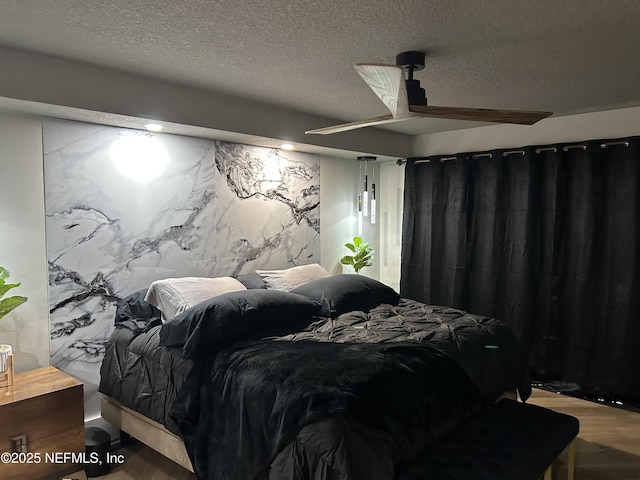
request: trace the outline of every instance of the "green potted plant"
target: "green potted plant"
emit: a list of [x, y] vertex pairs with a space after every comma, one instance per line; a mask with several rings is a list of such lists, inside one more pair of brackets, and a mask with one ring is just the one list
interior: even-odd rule
[[4, 267], [0, 266], [0, 320], [14, 309], [27, 301], [27, 297], [21, 296], [12, 296], [7, 298], [3, 298], [8, 291], [21, 285], [19, 282], [11, 284], [6, 282], [10, 274]]
[[360, 236], [354, 236], [353, 241], [345, 244], [345, 245], [352, 253], [352, 255], [345, 255], [340, 259], [340, 263], [344, 265], [351, 265], [354, 269], [357, 275], [361, 269], [368, 266], [372, 266], [373, 252], [368, 243], [363, 241]]

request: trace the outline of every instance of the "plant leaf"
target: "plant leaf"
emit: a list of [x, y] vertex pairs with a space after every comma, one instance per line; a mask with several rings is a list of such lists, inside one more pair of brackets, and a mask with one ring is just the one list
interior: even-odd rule
[[372, 256], [374, 252], [369, 246], [368, 242], [364, 242], [361, 236], [353, 236], [353, 243], [349, 242], [344, 245], [355, 255], [345, 255], [340, 259], [340, 263], [344, 265], [350, 265], [354, 268], [356, 275], [363, 267], [372, 266]]
[[0, 280], [3, 280], [9, 277], [10, 273], [9, 271], [4, 268], [5, 267], [0, 266]]
[[14, 309], [27, 301], [27, 297], [17, 296], [13, 296], [0, 301], [0, 318], [2, 318]]
[[352, 261], [354, 260], [353, 256], [345, 255], [347, 256], [343, 256], [340, 260], [340, 263], [346, 265], [351, 265], [355, 262]]
[[7, 292], [13, 288], [20, 286], [20, 283], [8, 284], [4, 283], [4, 280], [0, 285], [0, 298], [2, 298]]
[[367, 257], [370, 257], [372, 253], [371, 251], [364, 250], [360, 250], [355, 256], [355, 257], [357, 260], [361, 260]]

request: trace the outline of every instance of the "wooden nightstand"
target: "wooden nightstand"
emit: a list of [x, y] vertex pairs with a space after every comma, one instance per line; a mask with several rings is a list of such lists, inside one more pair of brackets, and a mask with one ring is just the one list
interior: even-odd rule
[[[71, 461], [71, 452], [80, 453], [85, 452], [84, 427], [83, 387], [82, 383], [53, 367], [47, 367], [15, 375], [13, 386], [0, 388], [0, 452], [12, 452], [17, 448], [12, 439], [22, 436], [27, 442], [19, 462], [15, 463], [0, 462], [0, 477], [4, 480], [58, 478], [62, 475], [78, 469]], [[59, 452], [69, 452], [66, 457]], [[58, 456], [47, 455], [57, 452]]]

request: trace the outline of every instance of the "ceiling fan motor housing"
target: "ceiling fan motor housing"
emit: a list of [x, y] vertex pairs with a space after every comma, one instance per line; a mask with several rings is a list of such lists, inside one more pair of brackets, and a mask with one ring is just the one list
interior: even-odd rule
[[396, 65], [403, 67], [405, 70], [410, 69], [417, 71], [424, 69], [426, 56], [424, 52], [416, 51], [408, 51], [398, 54], [396, 57]]
[[420, 105], [427, 106], [427, 101], [425, 89], [420, 87], [420, 81], [412, 79], [410, 80], [405, 80], [406, 86], [408, 105]]
[[412, 77], [414, 72], [424, 69], [425, 63], [425, 53], [418, 51], [410, 51], [401, 53], [396, 56], [396, 65], [401, 66], [405, 72], [406, 76], [405, 84], [406, 83], [407, 98], [409, 105], [427, 105], [427, 101], [425, 89], [421, 88], [419, 80], [416, 80]]

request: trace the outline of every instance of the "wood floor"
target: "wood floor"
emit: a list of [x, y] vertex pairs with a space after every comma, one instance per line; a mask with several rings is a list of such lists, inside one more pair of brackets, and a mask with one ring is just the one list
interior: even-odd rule
[[[576, 442], [576, 480], [640, 480], [640, 414], [616, 408], [535, 389], [529, 402], [577, 417], [580, 421], [580, 433]], [[194, 480], [195, 476], [152, 450], [135, 442], [130, 446], [117, 452], [124, 455], [126, 460], [124, 464], [112, 469], [109, 474], [99, 478], [107, 480], [137, 480], [151, 478], [155, 480]], [[563, 454], [554, 464], [554, 480], [564, 480], [566, 476], [566, 460]]]
[[[580, 421], [580, 432], [576, 441], [576, 480], [633, 480], [640, 479], [640, 413], [638, 413], [609, 406], [535, 389], [529, 402], [577, 417]], [[565, 479], [564, 458], [562, 457], [553, 466], [561, 468], [553, 478]]]
[[145, 480], [149, 479], [158, 480], [196, 480], [195, 475], [162, 455], [136, 441], [132, 441], [131, 445], [116, 452], [125, 455], [125, 463], [111, 469], [109, 474], [97, 478], [108, 480]]

